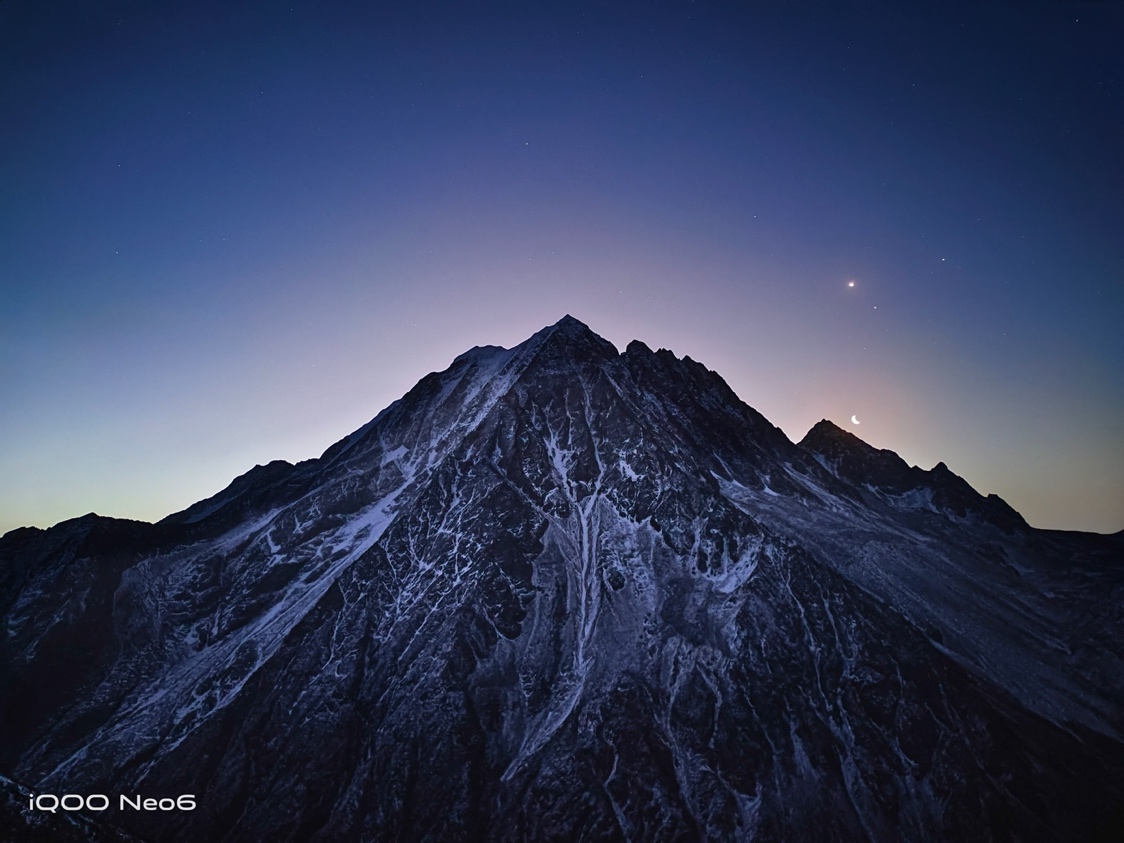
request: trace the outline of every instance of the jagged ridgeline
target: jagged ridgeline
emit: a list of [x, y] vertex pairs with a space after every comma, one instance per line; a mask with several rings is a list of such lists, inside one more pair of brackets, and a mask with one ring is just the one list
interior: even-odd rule
[[[999, 498], [981, 496], [946, 467], [918, 470], [823, 421], [795, 445], [701, 364], [633, 341], [623, 353], [569, 316], [512, 349], [476, 347], [313, 461], [257, 467], [215, 496], [154, 525], [88, 516], [44, 530], [18, 529], [0, 539], [0, 604], [5, 622], [0, 662], [0, 772], [11, 778], [3, 821], [17, 841], [46, 831], [27, 794], [108, 794], [112, 805], [81, 820], [110, 838], [156, 841], [1077, 840], [1111, 834], [1124, 790], [1123, 539], [1032, 529]], [[195, 810], [137, 810], [116, 801], [121, 794], [158, 800], [193, 794]]]

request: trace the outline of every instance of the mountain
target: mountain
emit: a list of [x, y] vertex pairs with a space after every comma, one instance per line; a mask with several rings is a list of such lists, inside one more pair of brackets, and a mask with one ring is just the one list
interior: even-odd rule
[[1124, 537], [1034, 530], [999, 498], [982, 496], [944, 466], [919, 470], [824, 421], [796, 445], [700, 363], [633, 341], [623, 353], [569, 316], [517, 346], [472, 348], [313, 461], [259, 465], [213, 497], [153, 525], [88, 515], [45, 530], [24, 528], [0, 537], [0, 604], [6, 632], [0, 652], [0, 772], [35, 792], [196, 798], [195, 810], [111, 810], [91, 815], [145, 841], [572, 840], [1079, 840], [1111, 835], [1124, 791]]

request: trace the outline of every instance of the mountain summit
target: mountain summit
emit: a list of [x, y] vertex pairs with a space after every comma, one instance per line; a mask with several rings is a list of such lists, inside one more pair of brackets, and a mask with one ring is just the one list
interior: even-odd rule
[[[0, 670], [0, 773], [37, 792], [196, 796], [193, 811], [109, 810], [99, 817], [146, 841], [587, 840], [1078, 840], [1106, 827], [1124, 783], [1124, 683], [1117, 656], [1124, 580], [1120, 538], [1035, 531], [997, 498], [983, 498], [942, 465], [925, 473], [823, 421], [795, 445], [702, 364], [632, 341], [623, 353], [569, 315], [514, 348], [479, 347], [465, 353], [313, 461], [259, 465], [216, 495], [154, 525], [88, 516], [45, 530], [21, 529], [0, 538], [0, 603], [6, 623]], [[33, 811], [10, 799], [7, 819], [34, 827]]]

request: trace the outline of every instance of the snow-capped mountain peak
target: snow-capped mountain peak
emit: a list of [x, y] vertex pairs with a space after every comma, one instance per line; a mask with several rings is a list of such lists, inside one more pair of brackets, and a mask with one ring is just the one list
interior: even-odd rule
[[1004, 828], [1011, 839], [1093, 832], [1124, 783], [1117, 607], [1124, 594], [1119, 539], [1034, 531], [998, 498], [981, 496], [942, 464], [925, 472], [823, 420], [795, 445], [702, 364], [634, 341], [622, 352], [569, 315], [509, 350], [488, 345], [467, 351], [315, 460], [257, 466], [214, 496], [153, 525], [90, 517], [45, 530], [18, 530], [0, 538], [0, 600], [7, 623], [0, 663], [0, 772], [38, 789], [197, 794], [198, 809], [175, 815], [112, 813], [111, 820], [147, 840], [980, 839], [980, 828]]

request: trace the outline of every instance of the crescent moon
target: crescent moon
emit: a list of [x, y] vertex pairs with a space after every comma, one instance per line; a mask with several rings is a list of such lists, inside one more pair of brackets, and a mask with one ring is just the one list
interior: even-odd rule
[[852, 424], [858, 425], [861, 423], [860, 422], [856, 415], [852, 415], [851, 420]]

